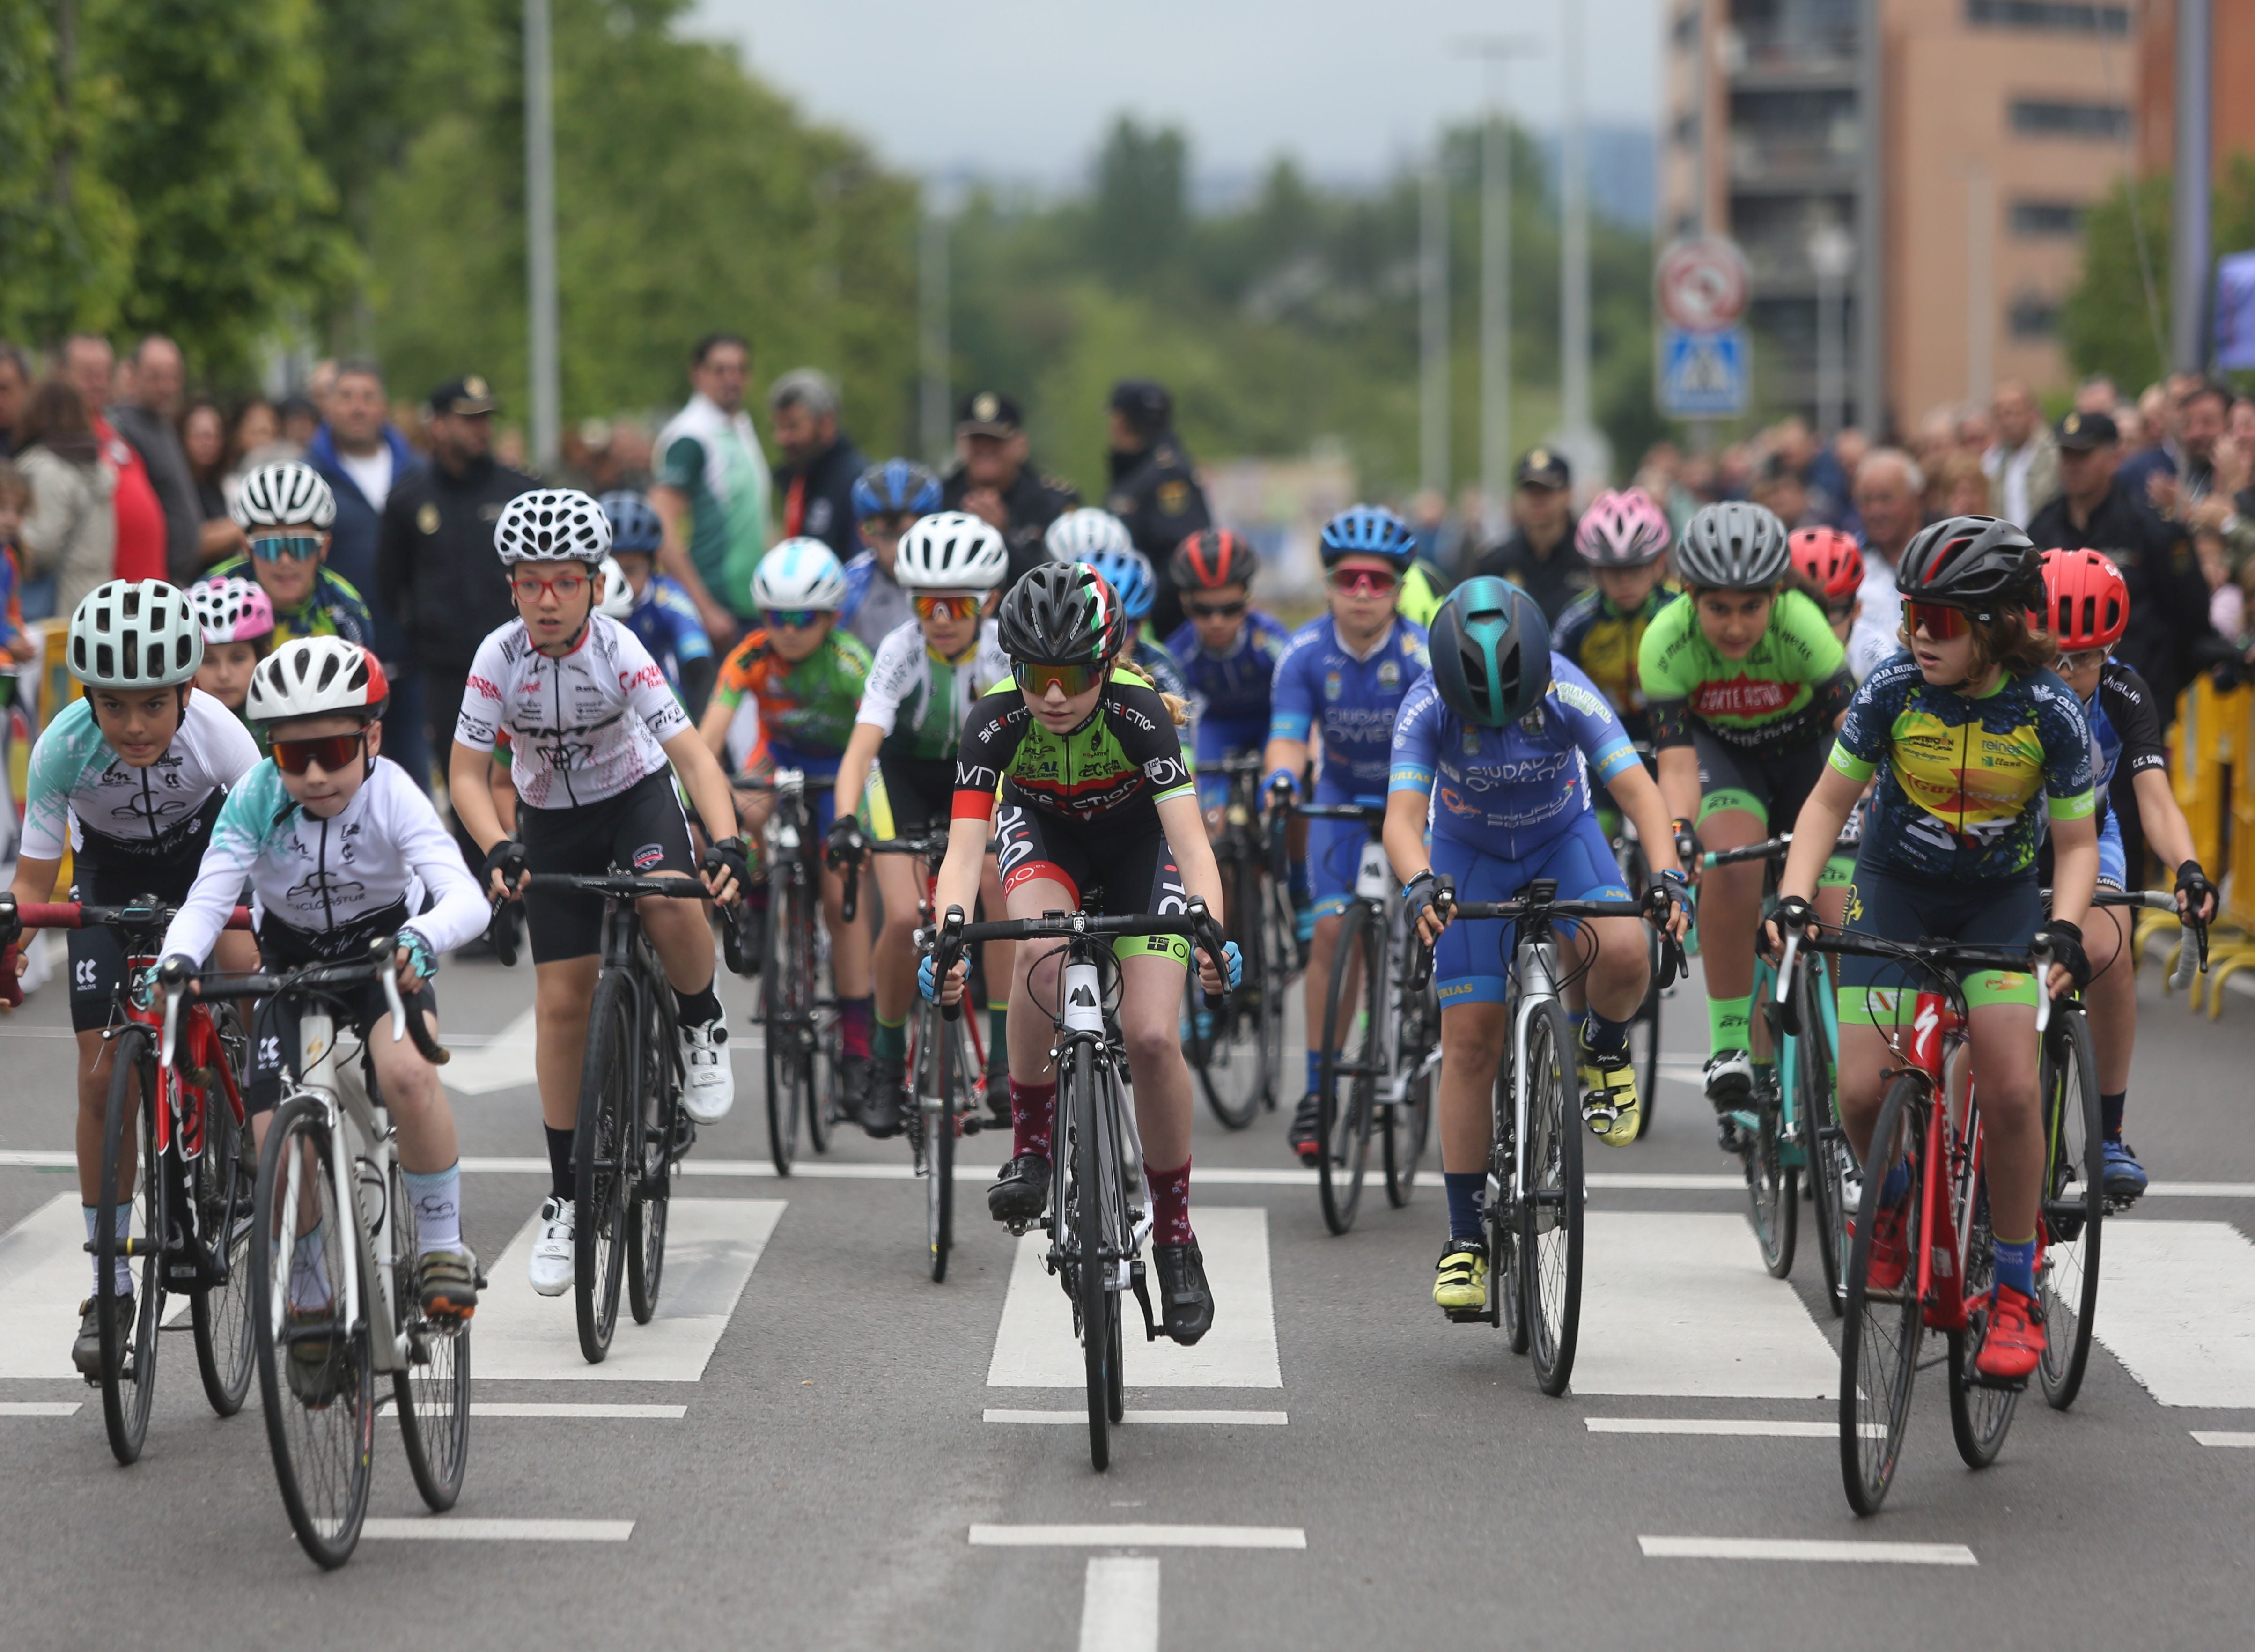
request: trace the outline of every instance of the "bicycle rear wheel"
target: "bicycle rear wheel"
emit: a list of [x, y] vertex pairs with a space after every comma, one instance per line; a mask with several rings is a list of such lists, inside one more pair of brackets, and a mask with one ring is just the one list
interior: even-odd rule
[[1750, 1102], [1755, 1128], [1740, 1135], [1740, 1152], [1754, 1227], [1766, 1268], [1774, 1277], [1785, 1278], [1790, 1274], [1795, 1248], [1798, 1213], [1797, 1171], [1785, 1163], [1781, 1098], [1777, 1083], [1778, 1066], [1772, 1065], [1764, 1078], [1760, 1073]]
[[196, 1206], [196, 1229], [210, 1269], [219, 1278], [197, 1289], [190, 1309], [198, 1367], [207, 1397], [216, 1415], [231, 1417], [242, 1408], [252, 1377], [253, 1356], [247, 1275], [256, 1175], [255, 1148], [248, 1122], [238, 1123], [221, 1088], [214, 1084], [204, 1099], [206, 1144], [193, 1167], [188, 1191]]
[[348, 1277], [357, 1271], [357, 1213], [336, 1208], [331, 1195], [332, 1146], [327, 1107], [316, 1095], [286, 1097], [273, 1117], [261, 1156], [250, 1250], [250, 1292], [255, 1350], [269, 1442], [283, 1503], [299, 1542], [310, 1557], [327, 1569], [345, 1564], [357, 1543], [369, 1501], [375, 1410], [373, 1374], [365, 1326], [370, 1281], [358, 1279], [359, 1318], [347, 1322]]
[[1570, 1381], [1577, 1348], [1583, 1269], [1584, 1195], [1577, 1079], [1569, 1022], [1563, 1005], [1551, 999], [1528, 1021], [1525, 1076], [1529, 1087], [1528, 1184], [1519, 1205], [1520, 1267], [1525, 1282], [1525, 1318], [1538, 1387], [1549, 1396], [1563, 1394]]
[[1070, 1119], [1069, 1156], [1073, 1183], [1056, 1204], [1074, 1296], [1076, 1326], [1083, 1345], [1091, 1461], [1099, 1473], [1108, 1467], [1113, 1353], [1107, 1270], [1102, 1252], [1110, 1225], [1106, 1209], [1104, 1168], [1099, 1142], [1099, 1107], [1095, 1072], [1087, 1044], [1075, 1044], [1070, 1068], [1071, 1094], [1059, 1096], [1060, 1115]]
[[1438, 1001], [1430, 983], [1415, 993], [1407, 988], [1405, 974], [1394, 1067], [1404, 1081], [1401, 1099], [1387, 1108], [1384, 1137], [1384, 1160], [1387, 1200], [1397, 1209], [1408, 1204], [1430, 1131], [1437, 1065], [1430, 1065], [1427, 1058], [1438, 1045]]
[[1367, 1167], [1381, 1044], [1383, 979], [1380, 927], [1366, 905], [1351, 902], [1342, 916], [1324, 1010], [1323, 1053], [1319, 1071], [1320, 1121], [1319, 1195], [1325, 1222], [1333, 1234], [1344, 1234], [1352, 1227]]
[[629, 1309], [636, 1324], [648, 1324], [654, 1316], [662, 1289], [671, 1178], [682, 1143], [678, 1138], [685, 1120], [679, 1108], [679, 1098], [664, 1055], [673, 1039], [656, 1006], [646, 1006], [637, 1056], [640, 1076], [635, 1087], [640, 1120], [642, 1157], [638, 1184], [631, 1189], [627, 1213], [627, 1282]]
[[1247, 1128], [1265, 1106], [1272, 1106], [1281, 1064], [1281, 1017], [1273, 1053], [1267, 1039], [1266, 925], [1261, 921], [1261, 882], [1256, 864], [1243, 854], [1233, 853], [1224, 869], [1230, 927], [1241, 952], [1242, 987], [1219, 1012], [1205, 1006], [1194, 968], [1186, 977], [1184, 1021], [1186, 1054], [1216, 1119], [1231, 1131]]
[[937, 1034], [924, 1044], [917, 1099], [923, 1139], [926, 1197], [928, 1260], [933, 1283], [944, 1283], [952, 1241], [953, 1178], [958, 1108], [965, 1091], [966, 1077], [961, 1071], [964, 1041], [957, 1030], [959, 1025], [936, 1014], [931, 1019]]
[[[1840, 1451], [1844, 1488], [1850, 1505], [1860, 1515], [1876, 1514], [1885, 1499], [1900, 1457], [1923, 1337], [1923, 1306], [1917, 1295], [1917, 1264], [1926, 1241], [1924, 1198], [1928, 1098], [1922, 1080], [1907, 1074], [1895, 1079], [1886, 1093], [1868, 1152], [1848, 1270], [1839, 1382]], [[1907, 1276], [1892, 1289], [1874, 1289], [1870, 1282], [1872, 1239], [1890, 1168], [1900, 1163], [1906, 1168], [1909, 1184], [1901, 1205]]]
[[[462, 1485], [469, 1440], [470, 1393], [470, 1324], [434, 1321], [424, 1317], [417, 1293], [410, 1286], [413, 1270], [402, 1261], [398, 1309], [407, 1346], [408, 1370], [392, 1373], [392, 1387], [404, 1452], [418, 1490], [431, 1510], [442, 1513], [455, 1504]], [[395, 1163], [392, 1172], [391, 1207], [399, 1216], [394, 1241], [403, 1260], [420, 1256], [413, 1200], [406, 1196], [404, 1170]]]
[[[1988, 1386], [1982, 1381], [1973, 1362], [1978, 1345], [1978, 1308], [1964, 1330], [1947, 1333], [1948, 1375], [1953, 1438], [1962, 1459], [1971, 1468], [1986, 1467], [1997, 1457], [2011, 1424], [2020, 1390]], [[1969, 1307], [1989, 1294], [1994, 1281], [1993, 1243], [1985, 1187], [1977, 1187], [1969, 1206], [1969, 1232], [1963, 1290]]]
[[[95, 1248], [95, 1303], [101, 1331], [101, 1392], [106, 1433], [118, 1462], [131, 1465], [143, 1450], [155, 1388], [157, 1351], [165, 1293], [165, 1248], [172, 1236], [171, 1192], [175, 1170], [158, 1151], [153, 1128], [158, 1096], [152, 1034], [137, 1025], [123, 1030], [114, 1045], [104, 1130]], [[138, 1289], [130, 1296], [133, 1317], [121, 1325], [115, 1309], [118, 1274], [130, 1275], [134, 1255], [138, 1255]], [[109, 1213], [126, 1204], [135, 1207], [139, 1236], [134, 1248], [115, 1228]], [[125, 1167], [128, 1152], [138, 1158], [138, 1193]]]
[[626, 1255], [626, 1195], [637, 1153], [635, 1051], [636, 995], [633, 977], [624, 969], [606, 970], [597, 985], [591, 1011], [574, 1141], [575, 1181], [574, 1310], [583, 1358], [591, 1365], [605, 1360], [615, 1325]]
[[2100, 1242], [2104, 1207], [2103, 1187], [2103, 1125], [2091, 1033], [2082, 1010], [2056, 1003], [2042, 1044], [2041, 1087], [2048, 1155], [2042, 1204], [2042, 1247], [2039, 1287], [2045, 1318], [2046, 1347], [2038, 1372], [2047, 1402], [2062, 1410], [2073, 1404], [2087, 1367], [2100, 1274]]
[[771, 1156], [778, 1176], [790, 1175], [802, 1119], [824, 1104], [814, 1086], [811, 1018], [815, 988], [802, 928], [811, 917], [804, 885], [780, 873], [773, 881], [768, 930], [769, 956], [763, 973], [764, 1016], [764, 1060]]
[[1852, 1156], [1835, 1109], [1833, 1051], [1826, 1034], [1820, 995], [1830, 990], [1830, 977], [1821, 967], [1813, 966], [1802, 973], [1800, 1036], [1795, 1058], [1796, 1118], [1812, 1199], [1811, 1220], [1815, 1228], [1827, 1301], [1836, 1317], [1844, 1310], [1844, 1271], [1848, 1245], [1846, 1230], [1849, 1178], [1854, 1170]]

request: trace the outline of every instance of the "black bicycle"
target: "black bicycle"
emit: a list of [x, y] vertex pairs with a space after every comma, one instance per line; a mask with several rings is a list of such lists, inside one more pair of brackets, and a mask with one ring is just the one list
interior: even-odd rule
[[1231, 995], [1226, 1014], [1197, 1004], [1195, 992], [1187, 988], [1184, 1030], [1186, 1057], [1215, 1117], [1232, 1131], [1248, 1128], [1259, 1113], [1276, 1107], [1284, 1062], [1285, 1024], [1290, 988], [1303, 968], [1286, 879], [1275, 857], [1282, 847], [1262, 833], [1258, 754], [1224, 759], [1218, 770], [1231, 780], [1222, 832], [1212, 846], [1226, 896], [1225, 931], [1240, 946], [1244, 985]]
[[[735, 780], [737, 791], [772, 792], [775, 806], [762, 833], [769, 907], [760, 970], [767, 1108], [772, 1160], [780, 1177], [791, 1174], [801, 1125], [816, 1152], [826, 1154], [839, 1111], [835, 1088], [837, 1002], [821, 991], [829, 944], [821, 909], [823, 852], [802, 770], [783, 769], [768, 781]], [[857, 903], [857, 863], [847, 864], [844, 918], [852, 922]], [[743, 973], [732, 955], [731, 967]]]

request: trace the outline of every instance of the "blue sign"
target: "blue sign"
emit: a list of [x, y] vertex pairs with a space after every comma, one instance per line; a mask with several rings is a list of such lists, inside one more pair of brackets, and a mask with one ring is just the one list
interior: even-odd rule
[[2230, 254], [2218, 261], [2214, 326], [2216, 365], [2227, 370], [2255, 369], [2255, 250]]
[[1746, 329], [1739, 326], [1711, 332], [1696, 332], [1663, 324], [1661, 330], [1658, 365], [1657, 402], [1662, 416], [1675, 418], [1733, 418], [1746, 414], [1750, 402], [1750, 349]]

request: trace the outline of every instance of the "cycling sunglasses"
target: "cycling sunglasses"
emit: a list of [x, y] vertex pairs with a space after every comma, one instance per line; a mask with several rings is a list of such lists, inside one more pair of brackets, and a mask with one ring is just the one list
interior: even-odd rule
[[1249, 601], [1238, 601], [1221, 604], [1188, 603], [1184, 604], [1185, 613], [1194, 619], [1232, 619], [1244, 615], [1249, 608]]
[[346, 770], [362, 751], [366, 735], [362, 732], [303, 740], [277, 740], [271, 742], [271, 752], [278, 768], [286, 774], [301, 777], [316, 762], [327, 773], [334, 774]]
[[1906, 632], [1915, 635], [1922, 628], [1932, 640], [1950, 640], [1970, 634], [1972, 622], [1968, 613], [1958, 608], [1935, 603], [1905, 600], [1903, 603], [1903, 625]]
[[1401, 581], [1392, 573], [1364, 568], [1336, 570], [1330, 574], [1328, 582], [1334, 591], [1356, 596], [1390, 595], [1396, 590]]
[[2063, 671], [2072, 672], [2103, 666], [2111, 654], [2111, 648], [2101, 647], [2062, 654], [2059, 664]]
[[544, 592], [551, 593], [560, 600], [568, 601], [576, 599], [591, 583], [583, 573], [574, 572], [545, 580], [536, 575], [518, 574], [512, 577], [511, 585], [516, 597], [534, 601]]
[[1830, 602], [1826, 606], [1826, 611], [1830, 619], [1835, 623], [1849, 621], [1858, 606], [1858, 598], [1852, 596], [1846, 599]]
[[921, 619], [968, 620], [978, 615], [985, 601], [985, 594], [972, 593], [944, 595], [933, 594], [917, 594], [911, 597], [911, 605], [916, 615]]
[[795, 630], [811, 629], [830, 612], [829, 610], [804, 609], [771, 609], [767, 610], [766, 618], [770, 625]]
[[323, 540], [320, 535], [288, 535], [253, 538], [249, 540], [250, 553], [259, 559], [271, 561], [279, 559], [306, 560], [318, 557], [322, 551]]
[[1046, 699], [1050, 687], [1055, 684], [1068, 699], [1082, 694], [1105, 679], [1105, 668], [1099, 665], [1018, 663], [1014, 668], [1015, 678], [1029, 699]]

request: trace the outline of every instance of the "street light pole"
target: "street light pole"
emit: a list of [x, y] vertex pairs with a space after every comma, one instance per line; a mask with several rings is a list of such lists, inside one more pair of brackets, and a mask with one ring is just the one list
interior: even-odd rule
[[2210, 269], [2212, 31], [2211, 0], [2177, 0], [2174, 74], [2175, 149], [2172, 214], [2172, 356], [2177, 371], [2199, 373], [2206, 367], [2206, 324]]
[[560, 386], [551, 53], [549, 0], [524, 0], [523, 23], [524, 44], [528, 299], [530, 328], [530, 432], [533, 462], [542, 471], [553, 471], [560, 450]]
[[1582, 88], [1582, 0], [1562, 0], [1562, 72], [1564, 101], [1562, 141], [1562, 252], [1561, 256], [1562, 431], [1564, 443], [1588, 480], [1597, 481], [1591, 397], [1590, 261], [1586, 122]]
[[1423, 183], [1420, 271], [1421, 315], [1421, 486], [1446, 501], [1451, 483], [1450, 356], [1451, 334], [1448, 281], [1449, 207], [1445, 131], [1437, 139]]
[[1807, 250], [1816, 278], [1817, 303], [1816, 374], [1816, 410], [1820, 437], [1828, 442], [1844, 427], [1846, 394], [1844, 368], [1844, 283], [1852, 266], [1856, 249], [1851, 237], [1838, 223], [1827, 221], [1811, 234]]
[[1482, 141], [1481, 285], [1480, 321], [1481, 410], [1480, 473], [1486, 535], [1493, 539], [1504, 531], [1511, 449], [1509, 292], [1510, 225], [1509, 136], [1504, 116], [1503, 70], [1509, 58], [1530, 54], [1535, 44], [1524, 37], [1484, 36], [1463, 41], [1459, 49], [1486, 64], [1486, 101]]

